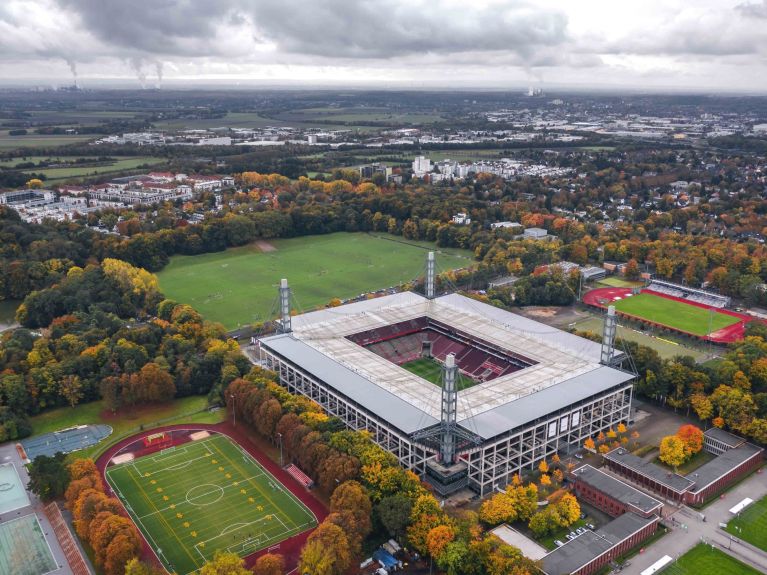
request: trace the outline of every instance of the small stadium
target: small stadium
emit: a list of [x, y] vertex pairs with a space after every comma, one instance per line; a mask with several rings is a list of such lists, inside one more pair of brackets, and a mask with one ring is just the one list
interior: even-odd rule
[[603, 310], [613, 305], [618, 313], [626, 318], [649, 325], [671, 330], [692, 338], [719, 344], [726, 344], [742, 340], [745, 334], [745, 326], [754, 319], [750, 316], [726, 309], [731, 303], [728, 297], [702, 290], [653, 279], [646, 288], [611, 287], [594, 289], [583, 295], [583, 303]]
[[317, 517], [297, 496], [229, 436], [215, 431], [203, 429], [181, 429], [151, 433], [128, 444], [109, 456], [104, 472], [105, 479], [141, 532], [153, 553], [168, 572], [184, 575], [197, 571], [220, 550], [232, 552], [244, 558], [260, 551], [279, 548], [281, 542], [314, 528], [318, 523]]

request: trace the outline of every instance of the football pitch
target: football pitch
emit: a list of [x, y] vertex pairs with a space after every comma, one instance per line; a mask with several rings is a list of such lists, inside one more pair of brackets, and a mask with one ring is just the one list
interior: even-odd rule
[[739, 318], [703, 308], [647, 293], [640, 294], [612, 302], [616, 310], [663, 325], [700, 336], [704, 336], [739, 322]]
[[[269, 241], [274, 251], [263, 251], [255, 244], [229, 249], [223, 252], [185, 256], [174, 256], [166, 267], [157, 274], [162, 290], [168, 298], [191, 305], [207, 319], [222, 323], [228, 329], [272, 319], [277, 315], [277, 289], [280, 279], [287, 278], [291, 286], [297, 312], [307, 311], [326, 304], [333, 298], [344, 299], [407, 282], [424, 275], [427, 250], [436, 248], [434, 244], [363, 233], [335, 233], [326, 235], [274, 240]], [[437, 255], [437, 272], [469, 266], [474, 261], [470, 250], [442, 249]]]
[[718, 549], [712, 549], [710, 545], [699, 543], [659, 573], [663, 575], [759, 575], [760, 572], [741, 562], [722, 551]]
[[[436, 360], [429, 358], [421, 358], [402, 364], [401, 367], [414, 374], [442, 388], [442, 365]], [[471, 387], [477, 383], [473, 380], [465, 376], [459, 374], [457, 380], [457, 387], [459, 391]]]
[[753, 503], [728, 522], [726, 531], [737, 537], [746, 541], [763, 550], [767, 551], [767, 496]]
[[243, 557], [265, 548], [274, 546], [283, 540], [316, 526], [317, 520], [310, 510], [305, 506], [245, 451], [225, 436], [215, 435], [107, 468], [106, 475], [108, 481], [169, 573], [185, 575], [196, 571], [220, 549], [229, 551]]

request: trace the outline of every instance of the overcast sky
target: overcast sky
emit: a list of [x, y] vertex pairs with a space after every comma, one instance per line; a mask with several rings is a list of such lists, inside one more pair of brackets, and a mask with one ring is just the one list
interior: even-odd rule
[[6, 81], [45, 80], [49, 82], [70, 82], [76, 72], [81, 85], [107, 79], [123, 79], [153, 87], [161, 74], [165, 80], [294, 82], [428, 86], [497, 87], [520, 85], [688, 89], [767, 92], [767, 0], [200, 0], [0, 0], [0, 78]]

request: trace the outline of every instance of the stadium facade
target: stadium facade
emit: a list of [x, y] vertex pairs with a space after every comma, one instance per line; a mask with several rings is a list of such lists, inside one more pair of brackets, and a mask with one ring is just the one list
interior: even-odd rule
[[[307, 396], [354, 430], [366, 430], [377, 444], [396, 456], [402, 465], [419, 474], [444, 496], [467, 486], [484, 496], [509, 482], [515, 473], [534, 470], [542, 459], [579, 447], [585, 439], [629, 420], [634, 375], [618, 368], [623, 355], [613, 351], [614, 315], [609, 315], [602, 345], [456, 293], [432, 298], [434, 284], [427, 274], [426, 297], [408, 291], [290, 317], [288, 282], [281, 283], [282, 333], [260, 339], [257, 343], [261, 364], [279, 374], [279, 382], [289, 391]], [[412, 361], [434, 362], [443, 370], [442, 382], [433, 383], [406, 369]]]

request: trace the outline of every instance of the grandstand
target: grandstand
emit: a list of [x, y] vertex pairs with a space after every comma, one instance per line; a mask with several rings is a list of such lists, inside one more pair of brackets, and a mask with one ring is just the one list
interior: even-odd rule
[[[483, 495], [510, 481], [517, 472], [535, 469], [541, 460], [579, 446], [583, 440], [629, 419], [633, 374], [617, 368], [623, 356], [612, 348], [613, 327], [606, 331], [605, 342], [599, 344], [458, 294], [429, 296], [427, 279], [427, 297], [407, 291], [291, 317], [287, 281], [281, 284], [282, 333], [258, 340], [260, 364], [279, 373], [280, 383], [291, 392], [306, 395], [352, 429], [368, 431], [373, 440], [430, 483], [443, 496], [467, 485]], [[443, 364], [442, 388], [401, 366], [426, 355]], [[472, 386], [456, 386], [457, 373], [474, 381]]]
[[653, 279], [645, 289], [651, 291], [681, 299], [685, 299], [690, 301], [699, 303], [710, 307], [722, 309], [729, 307], [731, 303], [731, 298], [705, 290], [676, 284], [656, 279]]

